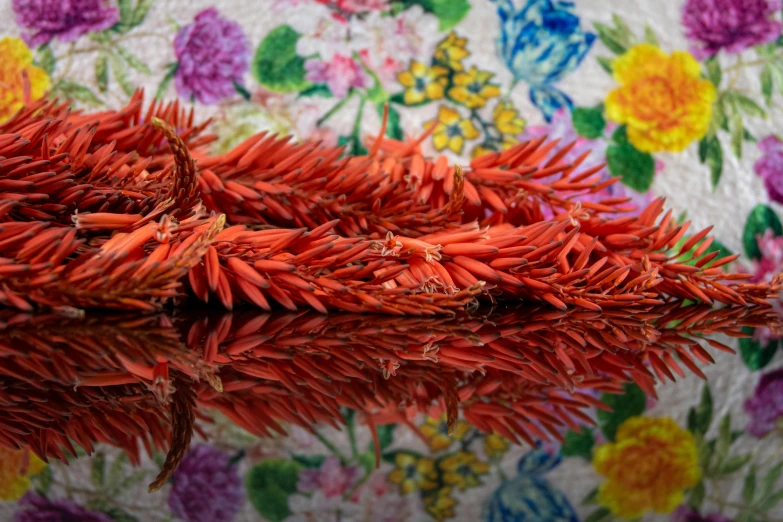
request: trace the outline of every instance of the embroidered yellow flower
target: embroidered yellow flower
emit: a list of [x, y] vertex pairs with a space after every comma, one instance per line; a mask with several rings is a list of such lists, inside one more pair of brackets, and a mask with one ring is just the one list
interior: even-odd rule
[[448, 93], [451, 98], [457, 102], [471, 109], [481, 108], [485, 106], [488, 99], [499, 96], [500, 92], [499, 86], [489, 83], [494, 74], [487, 71], [480, 71], [474, 66], [468, 71], [458, 73], [454, 75], [453, 82], [453, 86], [449, 89]]
[[461, 38], [457, 36], [456, 32], [452, 31], [449, 35], [440, 42], [437, 47], [434, 54], [435, 59], [455, 71], [462, 71], [464, 68], [462, 60], [470, 55], [469, 51], [465, 49], [467, 42], [467, 38]]
[[712, 83], [700, 77], [700, 65], [688, 52], [676, 51], [669, 56], [656, 46], [645, 43], [637, 45], [613, 61], [613, 77], [621, 85], [609, 93], [605, 103], [607, 117], [616, 122], [627, 125], [628, 140], [638, 149], [645, 152], [670, 151], [682, 151], [692, 142], [704, 136], [712, 116], [712, 105], [716, 98], [716, 92]]
[[462, 440], [469, 431], [471, 427], [469, 423], [459, 420], [456, 425], [453, 435], [448, 435], [448, 429], [447, 418], [445, 414], [437, 419], [429, 417], [426, 421], [419, 429], [427, 439], [431, 450], [437, 452], [449, 448], [454, 440]]
[[398, 484], [402, 494], [410, 493], [418, 489], [426, 491], [434, 489], [437, 485], [437, 473], [433, 459], [423, 457], [419, 458], [413, 455], [405, 453], [397, 453], [395, 460], [396, 468], [388, 474], [388, 480], [393, 483]]
[[423, 498], [425, 509], [434, 519], [440, 522], [449, 518], [455, 517], [454, 507], [457, 505], [457, 501], [451, 497], [452, 487], [443, 487], [433, 494], [427, 495]]
[[511, 102], [507, 100], [500, 100], [493, 110], [493, 121], [497, 130], [503, 134], [515, 135], [520, 133], [524, 130], [526, 123], [524, 119], [519, 116], [518, 112]]
[[489, 458], [493, 459], [502, 457], [507, 451], [509, 447], [509, 441], [504, 437], [496, 433], [493, 433], [484, 437], [483, 445], [485, 453]]
[[475, 487], [481, 485], [479, 476], [489, 473], [489, 464], [485, 462], [479, 461], [475, 454], [471, 452], [460, 451], [441, 460], [439, 466], [442, 472], [443, 480], [447, 485], [457, 487], [462, 491], [470, 487]]
[[698, 465], [698, 452], [694, 438], [689, 432], [681, 428], [670, 418], [633, 417], [622, 423], [618, 428], [615, 442], [605, 444], [597, 448], [594, 454], [593, 464], [597, 472], [608, 478], [599, 488], [598, 501], [618, 517], [625, 519], [637, 519], [650, 510], [660, 513], [669, 513], [682, 503], [685, 489], [695, 486], [700, 478], [700, 469]]
[[444, 87], [448, 82], [447, 76], [448, 71], [444, 67], [436, 66], [428, 67], [423, 63], [413, 60], [410, 65], [409, 69], [398, 74], [398, 81], [406, 88], [404, 92], [404, 103], [409, 104], [418, 103], [427, 100], [436, 100], [444, 97]]
[[[477, 138], [480, 134], [479, 130], [473, 124], [470, 119], [462, 119], [458, 111], [441, 104], [436, 121], [438, 122], [433, 133], [433, 143], [437, 151], [441, 151], [447, 148], [458, 154], [461, 154], [466, 140], [471, 140]], [[430, 121], [424, 126], [429, 127], [434, 122]]]
[[3, 37], [0, 41], [0, 90], [0, 122], [7, 120], [17, 112], [24, 105], [27, 88], [29, 92], [29, 101], [33, 101], [42, 97], [50, 87], [50, 79], [46, 72], [39, 67], [33, 65], [33, 54], [21, 39], [13, 37]]
[[47, 465], [28, 450], [12, 450], [0, 447], [0, 500], [5, 501], [14, 501], [20, 499], [29, 488], [31, 484], [30, 477], [42, 471]]

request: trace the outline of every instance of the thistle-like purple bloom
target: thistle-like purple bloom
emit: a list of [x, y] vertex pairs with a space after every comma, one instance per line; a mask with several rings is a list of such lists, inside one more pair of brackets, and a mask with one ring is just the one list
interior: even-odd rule
[[64, 42], [70, 42], [89, 32], [105, 30], [117, 23], [119, 19], [119, 12], [117, 8], [111, 6], [107, 0], [13, 0], [13, 9], [16, 14], [16, 23], [32, 32], [23, 33], [22, 37], [31, 48], [47, 43], [55, 37]]
[[783, 372], [783, 368], [762, 375], [757, 385], [753, 397], [747, 399], [744, 405], [745, 412], [751, 419], [747, 426], [747, 431], [755, 437], [759, 438], [763, 437], [775, 429], [777, 421], [783, 417]]
[[187, 522], [230, 522], [235, 518], [242, 505], [244, 497], [244, 488], [235, 466], [230, 464], [231, 456], [208, 445], [202, 444], [194, 447], [189, 450], [173, 475], [173, 483], [168, 500], [169, 507], [176, 517]]
[[737, 54], [752, 46], [773, 41], [780, 36], [783, 24], [771, 18], [781, 7], [781, 0], [687, 0], [683, 8], [682, 22], [687, 38], [692, 41], [691, 51], [697, 59], [707, 59], [722, 49], [729, 53]]
[[235, 84], [243, 85], [243, 75], [247, 71], [250, 53], [248, 41], [239, 24], [233, 21], [223, 18], [215, 8], [209, 8], [202, 11], [195, 17], [194, 22], [183, 27], [178, 32], [174, 42], [175, 54], [178, 60], [178, 67], [175, 78], [176, 89], [181, 96], [194, 98], [204, 104], [213, 104], [236, 93]]
[[73, 521], [88, 522], [112, 522], [111, 518], [103, 513], [89, 511], [73, 502], [65, 499], [51, 500], [28, 491], [17, 504], [21, 509], [14, 514], [14, 522], [69, 522]]
[[783, 141], [774, 135], [770, 135], [760, 141], [758, 145], [763, 154], [754, 165], [755, 172], [763, 179], [769, 198], [778, 203], [783, 203]]

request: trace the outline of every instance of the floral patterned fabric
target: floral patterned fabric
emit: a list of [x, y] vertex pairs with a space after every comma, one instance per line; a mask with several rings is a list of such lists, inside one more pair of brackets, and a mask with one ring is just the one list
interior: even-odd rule
[[[625, 198], [637, 206], [663, 195], [677, 217], [687, 215], [697, 229], [713, 222], [721, 250], [744, 254], [739, 264], [761, 281], [783, 270], [783, 226], [779, 217], [783, 200], [783, 16], [780, 0], [627, 0], [612, 4], [599, 0], [212, 0], [13, 0], [0, 4], [0, 121], [7, 119], [26, 102], [49, 95], [70, 98], [82, 107], [120, 106], [139, 86], [157, 98], [177, 96], [213, 122], [216, 152], [225, 151], [252, 133], [267, 129], [305, 140], [344, 144], [349, 152], [362, 152], [364, 135], [377, 132], [385, 103], [389, 114], [387, 134], [398, 139], [432, 130], [424, 145], [457, 161], [543, 135], [574, 145], [567, 157], [595, 166], [605, 162], [604, 174], [622, 179], [594, 199]], [[498, 434], [484, 435], [462, 420], [448, 437], [445, 418], [421, 418], [416, 424], [379, 427], [383, 464], [376, 470], [369, 433], [349, 421], [349, 430], [318, 429], [314, 435], [295, 427], [287, 437], [257, 440], [225, 421], [217, 423], [209, 440], [193, 446], [169, 485], [150, 495], [143, 488], [163, 462], [152, 459], [135, 468], [113, 448], [99, 446], [93, 457], [46, 465], [26, 450], [0, 450], [0, 521], [232, 521], [394, 521], [398, 520], [577, 521], [644, 520], [701, 521], [770, 521], [783, 519], [783, 377], [777, 337], [759, 329], [737, 344], [738, 355], [724, 354], [706, 371], [709, 385], [689, 377], [663, 389], [654, 403], [633, 385], [620, 396], [596, 396], [614, 410], [595, 409], [596, 428], [564, 433], [562, 444], [519, 448]]]

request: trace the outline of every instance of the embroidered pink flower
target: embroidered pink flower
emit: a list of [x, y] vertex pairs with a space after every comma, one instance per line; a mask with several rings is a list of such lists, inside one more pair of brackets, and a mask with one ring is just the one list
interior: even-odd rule
[[335, 455], [326, 458], [319, 469], [308, 469], [300, 471], [297, 489], [301, 492], [313, 492], [320, 491], [327, 499], [337, 496], [342, 497], [359, 480], [361, 473], [359, 468], [355, 466], [343, 466]]
[[334, 96], [338, 98], [342, 98], [346, 96], [350, 87], [364, 87], [368, 85], [367, 76], [358, 63], [348, 56], [344, 56], [339, 54], [335, 54], [330, 61], [315, 59], [308, 60], [304, 65], [307, 71], [306, 79], [315, 83], [326, 83]]
[[[770, 280], [776, 274], [783, 272], [783, 237], [775, 237], [772, 230], [768, 228], [763, 235], [757, 236], [757, 244], [761, 253], [760, 260], [750, 260], [750, 266], [738, 261], [732, 270], [752, 274], [751, 281], [756, 283]], [[781, 332], [773, 332], [768, 328], [755, 328], [754, 339], [764, 346], [772, 340], [781, 338]], [[783, 317], [783, 300], [773, 301], [773, 306], [779, 316]]]
[[753, 397], [747, 399], [744, 405], [745, 411], [751, 419], [747, 426], [748, 432], [755, 437], [761, 438], [776, 429], [776, 424], [783, 416], [783, 402], [781, 398], [783, 394], [783, 368], [762, 375], [757, 385]]
[[769, 135], [758, 143], [759, 148], [764, 155], [754, 163], [754, 172], [763, 179], [766, 190], [770, 199], [778, 203], [783, 203], [783, 141], [775, 135]]
[[317, 0], [319, 3], [327, 5], [349, 14], [354, 14], [363, 13], [371, 11], [384, 11], [388, 9], [390, 2], [386, 0]]

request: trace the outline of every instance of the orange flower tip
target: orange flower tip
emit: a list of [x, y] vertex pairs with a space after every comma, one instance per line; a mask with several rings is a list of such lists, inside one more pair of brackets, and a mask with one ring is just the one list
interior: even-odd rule
[[134, 224], [144, 217], [139, 214], [125, 214], [103, 213], [99, 213], [79, 214], [77, 210], [72, 216], [71, 219], [77, 229], [86, 230], [100, 229], [103, 230], [112, 230], [121, 229]]

